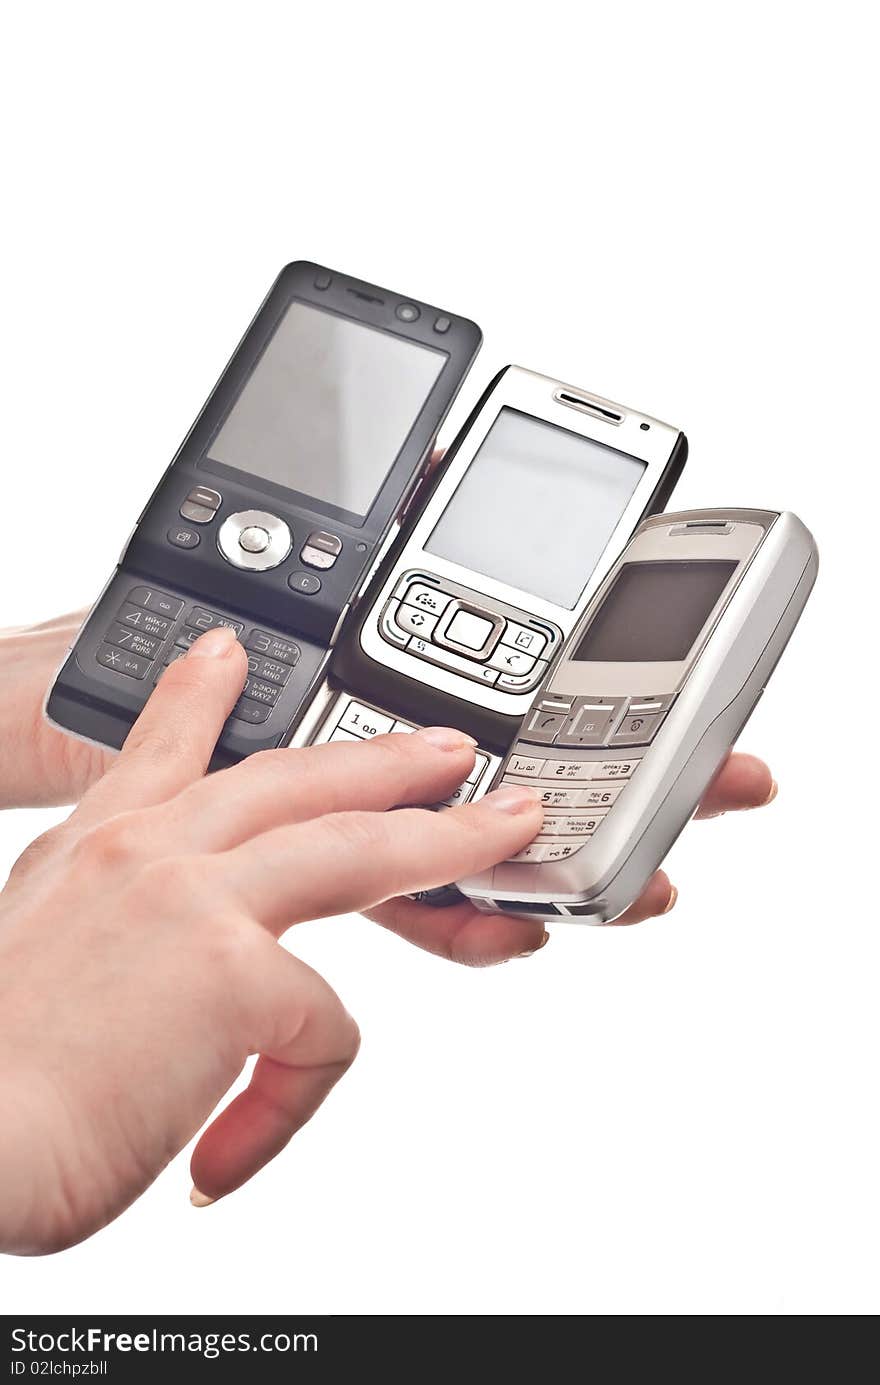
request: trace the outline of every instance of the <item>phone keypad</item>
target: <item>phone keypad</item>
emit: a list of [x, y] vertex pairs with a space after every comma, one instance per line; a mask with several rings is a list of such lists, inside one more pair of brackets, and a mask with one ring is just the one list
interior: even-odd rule
[[241, 622], [197, 604], [185, 610], [185, 601], [169, 594], [143, 585], [132, 589], [121, 604], [96, 653], [96, 660], [104, 669], [141, 682], [150, 674], [152, 683], [156, 683], [169, 665], [185, 655], [192, 644], [208, 629], [231, 627], [248, 652], [248, 676], [240, 697], [231, 714], [232, 719], [258, 725], [267, 721], [301, 655], [301, 650], [295, 642], [256, 628], [247, 631]]
[[[524, 741], [514, 748], [505, 767], [503, 782], [526, 784], [539, 792], [546, 811], [542, 828], [532, 843], [509, 860], [520, 863], [539, 863], [568, 859], [594, 836], [636, 772], [646, 750], [662, 724], [675, 698], [669, 694], [607, 698], [552, 693], [538, 700], [526, 720], [523, 732]], [[613, 753], [618, 747], [634, 747], [615, 757]]]
[[[351, 699], [340, 711], [330, 733], [325, 739], [330, 743], [364, 741], [378, 735], [393, 733], [411, 733], [419, 729], [415, 724], [400, 720], [369, 705]], [[489, 758], [485, 753], [477, 751], [473, 768], [461, 785], [446, 799], [432, 806], [441, 809], [467, 802], [487, 787]]]
[[561, 639], [561, 633], [548, 625], [537, 629], [511, 619], [470, 599], [463, 589], [447, 590], [431, 584], [418, 574], [410, 574], [401, 579], [379, 618], [379, 631], [384, 639], [416, 656], [470, 679], [517, 695], [537, 688], [548, 670], [550, 654]]

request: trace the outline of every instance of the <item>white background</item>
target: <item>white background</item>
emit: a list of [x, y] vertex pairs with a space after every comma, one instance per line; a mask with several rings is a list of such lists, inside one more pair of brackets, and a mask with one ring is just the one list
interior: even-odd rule
[[[816, 532], [823, 560], [816, 593], [742, 745], [767, 756], [782, 787], [771, 809], [690, 827], [671, 857], [682, 898], [671, 916], [630, 930], [555, 929], [543, 953], [487, 973], [458, 970], [355, 918], [304, 925], [288, 942], [334, 984], [363, 1027], [362, 1057], [316, 1119], [254, 1184], [205, 1212], [189, 1208], [187, 1158], [181, 1155], [134, 1209], [88, 1244], [47, 1261], [0, 1260], [0, 1310], [571, 1314], [864, 1312], [877, 1310], [876, 988], [880, 955], [875, 911], [877, 504], [876, 62], [861, 4], [397, 5], [273, 5], [20, 5], [5, 29], [0, 92], [3, 131], [1, 623], [21, 623], [89, 602], [103, 582], [133, 521], [281, 264], [305, 256], [477, 318], [486, 339], [455, 418], [506, 361], [554, 374], [682, 425], [692, 452], [674, 503], [794, 508]], [[5, 864], [55, 815], [17, 812], [0, 821], [0, 856]]]

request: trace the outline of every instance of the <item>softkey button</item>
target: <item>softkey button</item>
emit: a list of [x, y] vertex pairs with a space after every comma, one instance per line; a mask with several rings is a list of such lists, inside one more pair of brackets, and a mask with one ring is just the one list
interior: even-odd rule
[[275, 705], [280, 694], [279, 688], [249, 675], [245, 682], [241, 697], [271, 706]]
[[665, 713], [645, 714], [638, 713], [634, 714], [630, 711], [624, 718], [619, 727], [609, 742], [610, 746], [648, 744], [655, 734], [664, 718]]
[[248, 656], [248, 668], [251, 676], [265, 681], [282, 688], [288, 681], [291, 670], [288, 665], [267, 659], [251, 652]]
[[547, 661], [539, 659], [534, 661], [534, 667], [529, 673], [517, 675], [510, 673], [504, 673], [499, 676], [497, 685], [499, 689], [513, 693], [518, 693], [530, 691], [540, 683], [549, 666]]
[[334, 534], [324, 531], [313, 531], [308, 537], [304, 546], [300, 553], [300, 560], [308, 566], [323, 570], [331, 568], [336, 561], [342, 549], [342, 541]]
[[566, 713], [545, 711], [540, 708], [531, 715], [524, 733], [529, 740], [539, 743], [551, 744], [569, 720]]
[[150, 610], [173, 620], [177, 618], [183, 609], [184, 601], [146, 586], [139, 586], [130, 591], [127, 598], [130, 603]]
[[534, 667], [537, 660], [534, 656], [507, 646], [502, 643], [495, 650], [489, 661], [490, 666], [499, 670], [500, 672], [520, 676], [530, 673]]
[[181, 518], [196, 524], [208, 524], [214, 519], [216, 512], [213, 508], [198, 503], [188, 499], [181, 506], [179, 512]]
[[300, 647], [291, 641], [268, 633], [258, 629], [253, 629], [249, 634], [244, 643], [246, 649], [265, 655], [268, 659], [277, 660], [292, 666], [298, 662], [301, 654]]
[[200, 536], [195, 530], [182, 526], [173, 526], [167, 532], [167, 540], [174, 546], [189, 550], [200, 545]]
[[117, 619], [126, 625], [134, 627], [151, 636], [163, 639], [168, 636], [173, 624], [172, 619], [157, 615], [150, 611], [128, 603], [124, 603], [117, 614]]
[[244, 697], [234, 706], [231, 714], [232, 718], [251, 724], [262, 724], [266, 722], [271, 714], [272, 706], [262, 704]]
[[396, 612], [395, 619], [397, 625], [403, 630], [426, 639], [430, 638], [438, 622], [438, 618], [427, 611], [407, 604], [400, 604]]
[[145, 634], [129, 625], [119, 624], [113, 624], [103, 638], [106, 643], [125, 649], [134, 654], [149, 660], [153, 659], [163, 640]]
[[504, 645], [509, 646], [527, 654], [537, 657], [542, 653], [548, 641], [547, 633], [522, 626], [514, 621], [508, 621], [500, 641]]
[[222, 495], [214, 489], [203, 486], [196, 486], [188, 493], [187, 502], [204, 506], [216, 512], [222, 503]]
[[150, 666], [150, 661], [109, 644], [102, 644], [97, 651], [97, 662], [104, 667], [130, 678], [140, 680], [146, 676]]
[[402, 596], [406, 604], [414, 606], [435, 616], [442, 614], [451, 600], [451, 596], [435, 588], [423, 583], [416, 582], [409, 585]]

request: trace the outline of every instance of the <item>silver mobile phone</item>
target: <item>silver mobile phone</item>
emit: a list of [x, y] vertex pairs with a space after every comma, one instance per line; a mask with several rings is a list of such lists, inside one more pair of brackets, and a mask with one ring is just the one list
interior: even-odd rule
[[333, 655], [324, 689], [293, 738], [297, 744], [354, 739], [435, 723], [450, 724], [473, 735], [481, 745], [473, 775], [445, 803], [460, 803], [481, 794], [516, 734], [536, 689], [543, 682], [595, 588], [642, 518], [664, 506], [684, 464], [688, 444], [678, 428], [554, 379], [510, 365], [492, 382], [447, 454], [415, 519], [412, 514]]
[[589, 605], [555, 669], [539, 695], [496, 779], [538, 788], [546, 808], [542, 830], [534, 841], [510, 860], [458, 884], [481, 910], [602, 924], [619, 916], [638, 896], [685, 825], [752, 712], [802, 612], [816, 577], [818, 556], [813, 537], [792, 513], [731, 509], [663, 514], [645, 520]]

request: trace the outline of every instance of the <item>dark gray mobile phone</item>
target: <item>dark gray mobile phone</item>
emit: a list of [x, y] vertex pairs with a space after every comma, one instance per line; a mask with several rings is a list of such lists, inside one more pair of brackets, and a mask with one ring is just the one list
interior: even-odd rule
[[49, 693], [45, 712], [52, 723], [69, 732], [107, 746], [120, 747], [164, 668], [183, 654], [200, 633], [220, 624], [234, 628], [249, 654], [249, 680], [217, 743], [216, 765], [281, 744], [314, 687], [353, 599], [428, 462], [433, 442], [482, 342], [479, 327], [461, 316], [303, 260], [284, 267], [138, 521], [113, 574], [92, 610]]

